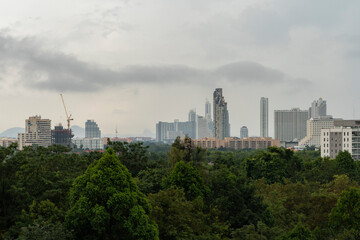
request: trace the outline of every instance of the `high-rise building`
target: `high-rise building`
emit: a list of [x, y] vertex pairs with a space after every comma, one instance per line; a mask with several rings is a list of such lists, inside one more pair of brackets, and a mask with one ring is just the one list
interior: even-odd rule
[[294, 108], [290, 110], [274, 110], [274, 138], [283, 141], [289, 142], [297, 139], [298, 141], [302, 139], [306, 136], [306, 123], [308, 119], [308, 110], [301, 110], [298, 108]]
[[72, 142], [77, 148], [81, 148], [87, 150], [100, 150], [104, 149], [103, 139], [101, 137], [101, 132], [97, 124], [94, 120], [87, 120], [87, 122], [85, 122], [85, 138], [76, 138], [72, 140]]
[[313, 101], [311, 107], [309, 109], [309, 119], [312, 118], [320, 118], [322, 116], [326, 116], [327, 114], [327, 107], [326, 100], [321, 99], [323, 98], [318, 98], [320, 99], [318, 100]]
[[205, 117], [206, 119], [211, 120], [211, 103], [207, 100], [209, 99], [206, 99], [205, 108]]
[[262, 97], [260, 101], [260, 137], [268, 137], [269, 133], [268, 135], [268, 98]]
[[211, 113], [211, 104], [206, 98], [205, 109], [205, 118], [207, 121], [208, 127], [212, 138], [214, 135], [213, 131], [214, 129]]
[[193, 122], [197, 121], [196, 120], [196, 115], [197, 117], [196, 113], [196, 110], [195, 109], [191, 109], [189, 112], [188, 117], [188, 121]]
[[101, 138], [101, 132], [97, 124], [94, 120], [87, 120], [87, 122], [85, 124], [85, 138]]
[[246, 126], [242, 126], [244, 127], [241, 127], [240, 132], [240, 139], [243, 139], [248, 137], [248, 128]]
[[197, 129], [196, 139], [201, 139], [207, 137], [211, 137], [213, 136], [211, 127], [210, 129], [208, 119], [202, 116], [197, 116], [197, 125], [196, 129]]
[[196, 137], [196, 121], [191, 121], [181, 122], [175, 118], [174, 122], [161, 122], [161, 121], [156, 124], [156, 141], [161, 142], [165, 142], [170, 143], [174, 141], [177, 137], [183, 137], [188, 136], [193, 139], [197, 138]]
[[58, 126], [54, 126], [56, 127], [52, 130], [51, 131], [51, 138], [52, 144], [60, 145], [65, 146], [70, 146], [71, 144], [71, 140], [74, 135], [72, 133], [71, 129], [64, 129], [62, 125], [60, 123]]
[[28, 146], [35, 145], [45, 147], [51, 145], [51, 120], [47, 119], [41, 119], [41, 116], [33, 116], [25, 120], [25, 133], [19, 133], [18, 136], [19, 149], [22, 150], [24, 146]]
[[310, 146], [320, 147], [320, 143], [321, 129], [328, 129], [333, 127], [334, 125], [334, 119], [330, 116], [322, 116], [319, 118], [312, 118], [308, 120], [307, 121], [307, 133], [306, 137], [302, 139], [299, 143], [299, 146], [302, 147]]
[[227, 108], [227, 103], [224, 98], [222, 94], [222, 88], [218, 88], [214, 91], [213, 98], [213, 110], [214, 120], [213, 118], [214, 124], [214, 134], [215, 138], [219, 139], [223, 139], [226, 137], [230, 137], [230, 133], [229, 114]]

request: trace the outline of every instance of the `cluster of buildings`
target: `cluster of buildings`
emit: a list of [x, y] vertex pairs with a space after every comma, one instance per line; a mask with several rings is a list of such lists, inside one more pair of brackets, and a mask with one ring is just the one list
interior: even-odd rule
[[[349, 151], [355, 160], [360, 160], [360, 120], [345, 120], [327, 115], [327, 102], [321, 98], [313, 102], [308, 110], [302, 110], [298, 108], [293, 108], [289, 110], [274, 110], [274, 138], [269, 137], [269, 99], [264, 97], [260, 98], [260, 137], [249, 137], [249, 132], [247, 126], [242, 126], [240, 130], [240, 137], [230, 137], [229, 111], [221, 88], [216, 88], [213, 94], [213, 105], [206, 99], [204, 116], [198, 115], [195, 109], [189, 110], [188, 121], [182, 122], [176, 119], [172, 122], [157, 122], [156, 127], [156, 142], [172, 143], [178, 137], [183, 138], [187, 136], [191, 138], [194, 145], [205, 148], [255, 149], [259, 149], [274, 146], [304, 150], [307, 147], [314, 147], [321, 150], [321, 156], [335, 158], [340, 151]], [[76, 149], [91, 150], [103, 150], [108, 138], [102, 138], [100, 128], [94, 120], [86, 120], [85, 125], [85, 138], [74, 138], [71, 128], [66, 129], [60, 124], [51, 129], [51, 120], [42, 118], [36, 115], [25, 120], [25, 133], [19, 133], [17, 139], [5, 138], [0, 138], [0, 146], [7, 147], [13, 142], [17, 142], [20, 150], [27, 146], [33, 145], [46, 147], [54, 144], [58, 145], [69, 146]], [[114, 142], [119, 141], [123, 142], [144, 141], [153, 140], [149, 138], [120, 138], [116, 137], [109, 139]]]
[[[7, 147], [12, 143], [17, 142], [19, 150], [21, 150], [27, 146], [38, 146], [47, 147], [54, 144], [59, 145], [68, 146], [75, 149], [86, 150], [95, 150], [102, 151], [107, 143], [108, 137], [101, 138], [101, 131], [97, 123], [93, 120], [87, 120], [85, 123], [85, 138], [73, 138], [74, 136], [71, 129], [66, 129], [60, 124], [51, 129], [51, 119], [43, 119], [39, 116], [35, 116], [32, 116], [25, 120], [25, 133], [18, 133], [18, 139], [6, 138], [0, 139], [0, 146]], [[118, 141], [123, 142], [150, 141], [152, 138], [141, 137], [120, 138], [117, 137], [109, 139], [114, 142]]]
[[[236, 137], [231, 137], [230, 133], [229, 112], [227, 108], [227, 102], [226, 102], [221, 88], [216, 88], [213, 94], [213, 121], [211, 118], [211, 105], [209, 101], [206, 101], [205, 106], [205, 116], [198, 116], [194, 110], [190, 110], [189, 114], [189, 118], [187, 122], [180, 122], [176, 120], [173, 122], [160, 122], [156, 124], [156, 140], [159, 142], [171, 143], [178, 137], [183, 138], [187, 136], [193, 139], [193, 145], [206, 148], [229, 148], [237, 150], [238, 149], [255, 149], [266, 148], [270, 146], [280, 146], [280, 141], [268, 137], [268, 122], [263, 122], [264, 130], [262, 136], [249, 138], [248, 133], [248, 129], [245, 125], [241, 129], [240, 138]], [[268, 100], [264, 98], [264, 103], [262, 109], [264, 116], [268, 114]]]
[[211, 105], [209, 101], [206, 101], [205, 108], [205, 117], [196, 114], [195, 110], [190, 110], [189, 114], [189, 118], [187, 122], [180, 122], [176, 120], [173, 122], [159, 122], [156, 126], [156, 141], [161, 142], [172, 143], [178, 136], [182, 138], [188, 136], [193, 139], [193, 144], [204, 148], [258, 149], [273, 146], [281, 146], [286, 148], [301, 149], [308, 147], [314, 147], [321, 150], [321, 156], [334, 158], [339, 151], [349, 151], [352, 155], [354, 159], [360, 160], [360, 120], [345, 120], [334, 118], [327, 114], [327, 101], [321, 98], [312, 102], [308, 110], [302, 110], [299, 108], [294, 108], [287, 110], [274, 110], [274, 138], [269, 137], [269, 99], [264, 97], [260, 99], [260, 137], [249, 137], [249, 132], [246, 126], [241, 127], [240, 132], [240, 137], [230, 137], [230, 131], [229, 114], [224, 96], [221, 88], [217, 88], [214, 92], [213, 97], [213, 121], [211, 118]]
[[[360, 120], [344, 120], [340, 118], [334, 118], [330, 115], [327, 115], [327, 102], [321, 98], [312, 102], [311, 107], [307, 110], [302, 110], [298, 108], [294, 108], [289, 110], [274, 110], [274, 138], [280, 141], [280, 145], [284, 147], [290, 147], [296, 149], [303, 149], [307, 147], [314, 147], [321, 150], [321, 157], [328, 157], [335, 158], [340, 151], [348, 151], [355, 160], [360, 160]], [[261, 98], [260, 103], [260, 131], [262, 135], [267, 136], [268, 122], [268, 110], [262, 108], [268, 108], [268, 98]]]

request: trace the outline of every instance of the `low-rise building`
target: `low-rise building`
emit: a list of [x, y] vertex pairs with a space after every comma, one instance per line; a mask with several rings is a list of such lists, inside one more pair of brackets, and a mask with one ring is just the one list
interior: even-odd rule
[[104, 148], [103, 139], [101, 138], [76, 138], [72, 140], [72, 142], [75, 146], [77, 148], [87, 150], [103, 150]]
[[7, 148], [8, 147], [13, 143], [17, 143], [18, 141], [18, 140], [14, 138], [10, 138], [2, 137], [4, 138], [0, 138], [0, 146], [3, 147]]
[[233, 138], [229, 137], [231, 138], [220, 139], [212, 138], [194, 139], [193, 138], [192, 143], [196, 146], [204, 148], [225, 148], [237, 150], [244, 149], [264, 149], [273, 146], [280, 147], [280, 141], [278, 140], [273, 139], [270, 137], [263, 138], [261, 137], [252, 137], [241, 139], [237, 138]]

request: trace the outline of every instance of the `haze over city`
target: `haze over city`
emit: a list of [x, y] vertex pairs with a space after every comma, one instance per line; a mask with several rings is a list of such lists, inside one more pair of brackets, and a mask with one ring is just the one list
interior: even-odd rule
[[203, 116], [206, 97], [211, 101], [214, 88], [221, 87], [228, 105], [232, 136], [238, 136], [241, 126], [248, 125], [250, 135], [260, 135], [259, 104], [260, 97], [269, 97], [269, 135], [273, 136], [273, 110], [297, 107], [307, 111], [312, 101], [321, 97], [327, 100], [328, 114], [346, 119], [360, 119], [359, 93], [360, 28], [359, 1], [297, 1], [293, 0], [203, 1], [109, 1], [34, 1], [15, 1], [3, 3], [0, 9], [0, 107], [3, 113], [0, 123], [0, 132], [12, 127], [24, 127], [24, 120], [29, 116], [38, 115], [52, 120], [53, 125], [61, 122], [65, 125], [66, 119], [59, 94], [63, 92], [68, 109], [74, 117], [73, 125], [84, 126], [86, 119], [95, 119], [104, 133], [114, 133], [116, 126], [121, 134], [141, 134], [146, 128], [155, 134], [155, 124], [159, 121], [187, 120], [188, 110], [195, 108]]

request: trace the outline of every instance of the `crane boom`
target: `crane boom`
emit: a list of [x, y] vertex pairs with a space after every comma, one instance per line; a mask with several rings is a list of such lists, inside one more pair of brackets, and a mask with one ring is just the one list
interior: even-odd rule
[[68, 129], [70, 129], [70, 121], [74, 119], [71, 118], [71, 114], [69, 115], [67, 111], [63, 96], [64, 95], [60, 94], [64, 108], [66, 114], [67, 120]]

